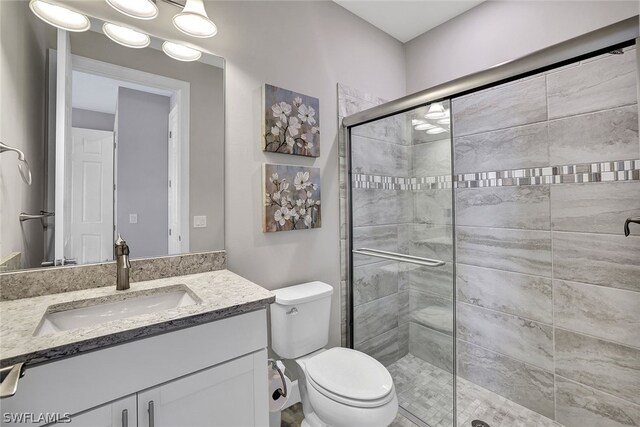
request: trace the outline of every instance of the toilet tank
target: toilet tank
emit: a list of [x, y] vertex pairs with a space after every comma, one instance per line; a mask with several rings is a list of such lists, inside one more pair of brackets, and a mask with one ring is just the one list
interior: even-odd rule
[[280, 357], [287, 359], [294, 359], [325, 347], [328, 342], [332, 287], [325, 283], [316, 281], [274, 290], [277, 299], [271, 306], [271, 326], [272, 348]]

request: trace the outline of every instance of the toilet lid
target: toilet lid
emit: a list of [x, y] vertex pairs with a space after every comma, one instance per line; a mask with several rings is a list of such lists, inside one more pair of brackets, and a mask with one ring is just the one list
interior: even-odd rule
[[334, 394], [350, 399], [365, 401], [382, 399], [393, 390], [393, 380], [386, 368], [379, 362], [373, 358], [359, 351], [343, 348], [332, 348], [313, 357], [306, 362], [306, 373], [317, 385]]

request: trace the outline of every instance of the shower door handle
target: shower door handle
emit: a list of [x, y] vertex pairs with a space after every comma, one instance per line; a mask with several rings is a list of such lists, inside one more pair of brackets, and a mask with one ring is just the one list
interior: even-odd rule
[[629, 224], [632, 223], [640, 224], [640, 217], [630, 217], [632, 218], [627, 218], [624, 224], [624, 233], [627, 238], [630, 234], [630, 231]]
[[366, 248], [361, 248], [351, 251], [355, 254], [357, 254], [402, 262], [410, 263], [428, 267], [439, 267], [446, 264], [444, 261], [409, 255], [386, 251]]

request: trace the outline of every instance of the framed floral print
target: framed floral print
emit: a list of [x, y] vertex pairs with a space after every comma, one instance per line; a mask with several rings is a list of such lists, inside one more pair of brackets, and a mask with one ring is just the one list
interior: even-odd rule
[[263, 151], [313, 157], [320, 157], [320, 132], [319, 99], [267, 84], [265, 84], [263, 90]]
[[320, 168], [270, 164], [263, 164], [263, 194], [264, 198], [263, 221], [263, 232], [271, 232], [317, 228], [321, 228], [321, 203]]

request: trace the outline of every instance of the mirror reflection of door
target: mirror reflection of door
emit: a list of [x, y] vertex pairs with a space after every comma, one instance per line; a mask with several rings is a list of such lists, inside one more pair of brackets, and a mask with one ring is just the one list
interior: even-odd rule
[[65, 253], [72, 259], [81, 264], [107, 261], [112, 259], [113, 253], [113, 182], [114, 136], [113, 132], [100, 130], [72, 127], [71, 157], [71, 186], [70, 209], [66, 214], [70, 215], [69, 222], [69, 235], [65, 242]]

